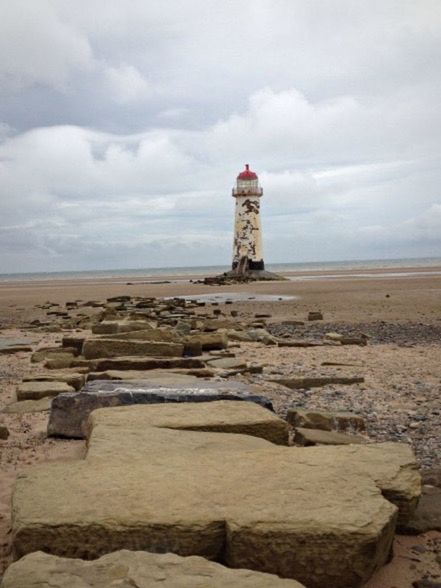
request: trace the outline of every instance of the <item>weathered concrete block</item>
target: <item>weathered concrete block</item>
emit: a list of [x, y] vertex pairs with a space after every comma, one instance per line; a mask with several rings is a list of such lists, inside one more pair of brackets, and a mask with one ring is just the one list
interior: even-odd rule
[[[264, 397], [253, 394], [246, 385], [236, 382], [202, 382], [198, 381], [186, 383], [172, 384], [161, 383], [154, 380], [122, 381], [102, 381], [98, 380], [90, 382], [78, 393], [65, 394], [54, 399], [52, 403], [48, 426], [48, 435], [72, 438], [85, 438], [87, 419], [92, 411], [98, 408], [142, 404], [205, 402], [210, 402], [218, 400], [247, 400], [261, 405], [271, 410], [272, 406], [271, 402]], [[288, 439], [288, 428], [286, 424], [279, 430], [279, 436], [272, 441], [286, 444]]]
[[9, 567], [1, 584], [1, 588], [39, 588], [45, 586], [53, 588], [71, 588], [75, 587], [92, 588], [108, 588], [112, 586], [124, 588], [131, 586], [139, 588], [209, 588], [302, 588], [302, 585], [294, 580], [280, 578], [273, 575], [241, 569], [231, 569], [197, 556], [184, 558], [171, 553], [157, 554], [140, 551], [119, 550], [93, 561], [55, 557], [42, 552], [31, 553]]
[[[420, 480], [413, 454], [408, 446], [401, 444], [299, 448], [276, 446], [263, 439], [239, 433], [259, 430], [270, 413], [252, 403], [224, 402], [98, 409], [91, 416], [87, 459], [69, 463], [55, 462], [34, 466], [19, 474], [13, 500], [13, 546], [17, 557], [42, 548], [53, 554], [71, 557], [95, 558], [107, 552], [125, 548], [159, 552], [172, 551], [180, 555], [194, 554], [221, 561], [234, 568], [247, 568], [297, 579], [311, 588], [358, 588], [389, 558], [397, 516], [408, 518], [420, 494]], [[237, 434], [212, 432], [228, 427]]]
[[152, 356], [157, 357], [182, 356], [184, 347], [181, 343], [157, 341], [145, 341], [114, 339], [87, 339], [83, 345], [83, 354], [86, 359], [109, 358], [125, 356]]

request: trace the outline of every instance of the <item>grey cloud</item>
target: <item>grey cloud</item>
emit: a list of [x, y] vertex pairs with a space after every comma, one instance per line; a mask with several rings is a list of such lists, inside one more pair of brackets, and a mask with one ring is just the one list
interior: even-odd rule
[[314, 0], [244, 0], [149, 3], [144, 2], [43, 0], [37, 4], [20, 1], [3, 5], [0, 23], [0, 219], [1, 271], [161, 265], [230, 263], [233, 203], [230, 192], [235, 176], [246, 160], [258, 171], [264, 190], [262, 206], [266, 259], [281, 261], [333, 258], [441, 254], [440, 224], [441, 83], [438, 72], [441, 49], [441, 6], [436, 0], [370, 2], [347, 0], [325, 3]]

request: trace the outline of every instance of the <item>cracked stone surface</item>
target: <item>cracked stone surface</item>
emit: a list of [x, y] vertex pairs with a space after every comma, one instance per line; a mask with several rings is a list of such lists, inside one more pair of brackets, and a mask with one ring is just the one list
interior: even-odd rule
[[386, 444], [299, 448], [278, 446], [254, 436], [261, 427], [269, 412], [251, 403], [222, 401], [202, 404], [138, 406], [96, 410], [91, 416], [87, 459], [66, 463], [50, 463], [33, 467], [18, 476], [13, 502], [13, 545], [17, 557], [40, 549], [56, 555], [89, 559], [120, 549], [144, 550], [161, 553], [170, 551], [183, 556], [200, 555], [235, 568], [245, 568], [295, 579], [312, 588], [358, 588], [388, 559], [397, 520], [406, 521], [415, 508], [420, 492], [420, 479], [411, 449], [403, 444]]
[[8, 568], [0, 588], [40, 588], [45, 585], [54, 588], [108, 588], [113, 585], [122, 588], [152, 588], [157, 585], [163, 588], [235, 588], [302, 588], [301, 584], [293, 580], [279, 578], [273, 575], [242, 569], [234, 570], [196, 556], [184, 558], [173, 554], [157, 554], [120, 550], [91, 562], [75, 559], [60, 558], [40, 552], [30, 554]]

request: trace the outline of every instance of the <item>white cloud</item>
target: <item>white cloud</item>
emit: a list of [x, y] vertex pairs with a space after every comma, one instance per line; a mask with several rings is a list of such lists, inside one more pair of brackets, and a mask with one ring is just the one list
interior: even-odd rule
[[264, 190], [262, 205], [266, 257], [275, 261], [333, 258], [441, 253], [439, 233], [441, 126], [439, 64], [441, 57], [441, 4], [431, 0], [415, 3], [390, 0], [372, 6], [357, 0], [322, 3], [307, 0], [205, 1], [156, 3], [91, 0], [85, 9], [67, 0], [43, 0], [38, 3], [20, 1], [4, 4], [0, 30], [0, 121], [0, 239], [2, 246], [2, 270], [80, 267], [230, 262], [233, 203], [229, 192], [239, 168], [247, 161], [258, 171]]
[[124, 64], [118, 67], [107, 67], [105, 70], [105, 75], [111, 94], [118, 103], [127, 105], [132, 102], [144, 99], [148, 97], [151, 91], [148, 83], [139, 71], [132, 65]]
[[93, 65], [93, 58], [89, 42], [86, 36], [67, 23], [60, 20], [54, 8], [54, 3], [47, 0], [40, 0], [36, 2], [28, 2], [24, 0], [15, 0], [11, 2], [3, 2], [0, 7], [0, 74], [4, 87], [9, 83], [14, 89], [34, 83], [46, 84], [60, 89], [64, 87], [73, 68], [89, 70]]

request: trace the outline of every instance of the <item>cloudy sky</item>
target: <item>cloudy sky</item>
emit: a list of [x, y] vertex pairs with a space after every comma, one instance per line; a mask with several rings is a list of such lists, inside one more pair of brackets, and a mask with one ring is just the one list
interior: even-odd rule
[[247, 161], [258, 174], [265, 193], [262, 202], [265, 260], [269, 262], [441, 256], [441, 2], [437, 0], [80, 0], [0, 0], [0, 272], [38, 271], [230, 264], [232, 246], [233, 200], [230, 195], [236, 175]]

